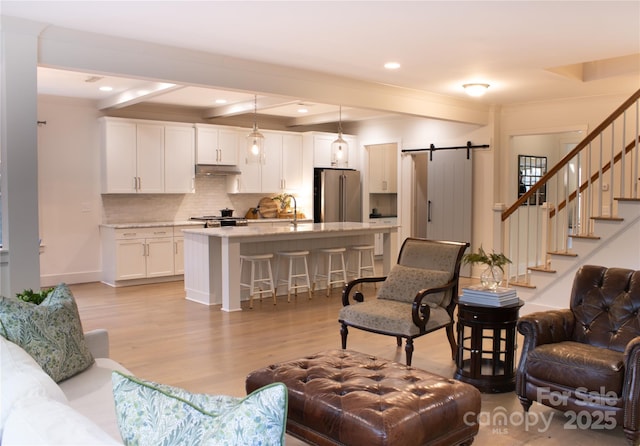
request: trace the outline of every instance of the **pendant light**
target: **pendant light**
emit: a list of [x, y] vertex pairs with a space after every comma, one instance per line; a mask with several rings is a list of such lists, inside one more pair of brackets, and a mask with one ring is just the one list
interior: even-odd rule
[[343, 166], [347, 166], [348, 148], [348, 143], [344, 140], [342, 135], [341, 114], [341, 105], [339, 111], [339, 116], [338, 137], [331, 145], [331, 164], [336, 167]]
[[254, 115], [253, 130], [247, 137], [246, 163], [263, 163], [264, 159], [264, 135], [259, 132], [257, 124], [257, 95], [254, 95]]

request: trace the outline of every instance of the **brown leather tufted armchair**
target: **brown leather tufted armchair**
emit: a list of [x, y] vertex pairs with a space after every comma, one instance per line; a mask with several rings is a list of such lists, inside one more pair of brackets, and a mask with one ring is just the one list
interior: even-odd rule
[[524, 335], [524, 343], [516, 378], [516, 392], [526, 412], [534, 401], [564, 411], [570, 416], [587, 412], [593, 427], [608, 429], [621, 425], [630, 444], [637, 445], [640, 441], [640, 272], [627, 269], [585, 265], [576, 272], [570, 299], [570, 309], [534, 313], [522, 317], [518, 323], [518, 331]]

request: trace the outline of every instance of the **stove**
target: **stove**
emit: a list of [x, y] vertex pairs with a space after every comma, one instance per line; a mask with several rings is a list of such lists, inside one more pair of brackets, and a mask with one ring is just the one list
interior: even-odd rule
[[247, 226], [248, 224], [247, 219], [240, 217], [232, 217], [210, 216], [203, 216], [199, 217], [191, 217], [190, 220], [195, 221], [201, 221], [205, 223], [205, 228], [235, 226]]

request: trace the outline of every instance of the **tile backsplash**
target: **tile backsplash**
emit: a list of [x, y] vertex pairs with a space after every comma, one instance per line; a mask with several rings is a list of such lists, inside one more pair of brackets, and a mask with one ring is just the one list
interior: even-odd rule
[[191, 194], [108, 194], [102, 195], [103, 213], [103, 223], [107, 224], [182, 221], [188, 220], [191, 216], [214, 215], [220, 215], [220, 210], [227, 208], [235, 209], [233, 216], [243, 217], [250, 208], [256, 206], [261, 198], [267, 194], [226, 194], [226, 176], [196, 176], [195, 185], [197, 193]]

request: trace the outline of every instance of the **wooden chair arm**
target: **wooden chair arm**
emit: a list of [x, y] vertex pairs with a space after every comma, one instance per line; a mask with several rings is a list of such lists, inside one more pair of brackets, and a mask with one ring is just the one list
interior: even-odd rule
[[[458, 279], [454, 279], [443, 286], [421, 290], [417, 293], [412, 305], [412, 318], [415, 325], [419, 327], [422, 332], [425, 328], [430, 316], [430, 308], [428, 304], [423, 304], [422, 302], [427, 295], [438, 293], [443, 293], [451, 289], [456, 287], [458, 283]], [[454, 300], [455, 296], [451, 298]]]
[[[352, 289], [357, 285], [363, 283], [370, 283], [381, 282], [385, 280], [387, 276], [383, 276], [379, 277], [367, 277], [357, 278], [351, 281], [344, 285], [342, 292], [342, 301], [344, 307], [350, 304], [349, 297]], [[355, 292], [353, 299], [358, 302], [362, 302], [364, 300], [364, 296], [359, 292]]]

